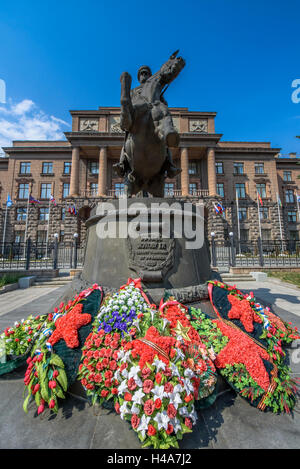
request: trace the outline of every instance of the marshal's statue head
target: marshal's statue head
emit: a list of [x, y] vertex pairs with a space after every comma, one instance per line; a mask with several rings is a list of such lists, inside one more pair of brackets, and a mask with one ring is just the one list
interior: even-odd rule
[[144, 84], [148, 78], [150, 78], [152, 74], [151, 70], [149, 66], [144, 65], [139, 68], [137, 76], [138, 79], [141, 84]]

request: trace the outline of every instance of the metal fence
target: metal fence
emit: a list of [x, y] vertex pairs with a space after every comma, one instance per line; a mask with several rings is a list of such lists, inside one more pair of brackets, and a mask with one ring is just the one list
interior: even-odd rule
[[[218, 267], [265, 267], [269, 268], [284, 267], [300, 267], [300, 241], [291, 240], [285, 241], [263, 241], [259, 238], [257, 241], [237, 242], [231, 236], [229, 240], [215, 240], [213, 237], [210, 244], [212, 265]], [[85, 247], [81, 246], [75, 241], [72, 243], [60, 243], [56, 241], [49, 243], [33, 243], [29, 237], [26, 243], [0, 243], [0, 270], [60, 269], [82, 267], [84, 262]]]
[[84, 260], [84, 248], [78, 245], [75, 241], [71, 244], [60, 243], [56, 241], [51, 243], [41, 242], [33, 243], [29, 237], [26, 243], [22, 242], [18, 243], [14, 242], [10, 243], [0, 243], [0, 270], [15, 270], [46, 269], [69, 268], [73, 268], [82, 267]]
[[211, 242], [211, 249], [212, 265], [218, 267], [230, 266], [235, 267], [266, 267], [270, 268], [283, 267], [300, 267], [300, 241], [293, 240], [279, 241], [264, 241], [259, 238], [255, 241], [244, 241], [236, 242], [232, 237], [228, 240], [218, 241], [213, 238]]

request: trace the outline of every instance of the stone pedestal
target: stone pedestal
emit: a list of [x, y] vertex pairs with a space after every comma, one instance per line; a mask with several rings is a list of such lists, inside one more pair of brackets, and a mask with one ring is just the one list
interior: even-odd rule
[[[130, 278], [140, 277], [145, 288], [149, 291], [159, 294], [166, 289], [179, 289], [203, 285], [211, 276], [209, 247], [207, 241], [204, 237], [204, 221], [201, 208], [172, 199], [140, 198], [132, 198], [124, 200], [111, 200], [108, 214], [103, 212], [104, 205], [100, 204], [92, 211], [91, 216], [86, 223], [87, 229], [87, 245], [84, 265], [81, 277], [83, 281], [118, 288]], [[189, 233], [190, 229], [197, 230], [198, 245], [202, 235], [203, 244], [199, 247], [193, 248], [193, 242]], [[139, 225], [138, 237], [126, 236], [126, 229], [131, 229], [138, 217]], [[103, 232], [107, 227], [116, 228], [115, 236], [103, 238]], [[141, 205], [141, 212], [134, 212], [137, 203]], [[180, 234], [180, 219], [182, 224], [182, 234]], [[151, 231], [151, 237], [145, 235]], [[124, 209], [126, 204], [128, 212]], [[169, 236], [165, 237], [169, 230]]]

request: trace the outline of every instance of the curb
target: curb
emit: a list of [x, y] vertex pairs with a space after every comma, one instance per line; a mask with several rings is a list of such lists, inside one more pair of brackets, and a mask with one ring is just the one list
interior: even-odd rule
[[17, 283], [11, 283], [13, 284], [4, 285], [0, 290], [0, 294], [3, 294], [7, 292], [13, 291], [19, 288], [19, 284]]

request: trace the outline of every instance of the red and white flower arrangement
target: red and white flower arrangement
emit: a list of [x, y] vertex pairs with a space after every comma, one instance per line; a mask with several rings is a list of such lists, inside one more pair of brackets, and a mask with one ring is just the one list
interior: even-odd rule
[[[195, 408], [195, 400], [205, 397], [213, 391], [216, 383], [215, 369], [209, 353], [178, 304], [176, 321], [168, 309], [164, 314], [148, 302], [140, 287], [130, 282], [126, 287], [105, 301], [93, 330], [87, 339], [83, 351], [83, 358], [78, 375], [88, 395], [92, 396], [93, 403], [103, 403], [113, 399], [115, 409], [122, 419], [128, 420], [145, 447], [163, 448], [178, 447], [178, 441], [185, 433], [190, 432], [197, 419]], [[188, 335], [184, 338], [181, 334], [188, 331]], [[120, 311], [123, 315], [123, 321], [120, 320]], [[136, 307], [133, 315], [132, 306]]]

